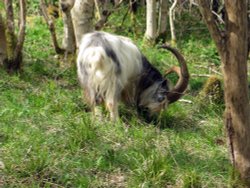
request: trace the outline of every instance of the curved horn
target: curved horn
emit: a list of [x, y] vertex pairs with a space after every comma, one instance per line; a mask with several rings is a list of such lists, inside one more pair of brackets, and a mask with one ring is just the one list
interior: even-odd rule
[[179, 78], [180, 77], [183, 75], [181, 75], [181, 71], [180, 67], [174, 66], [172, 67], [165, 72], [164, 77], [165, 77], [169, 74], [173, 73], [173, 72], [177, 74]]
[[159, 47], [165, 49], [166, 49], [172, 52], [176, 57], [179, 63], [180, 67], [180, 68], [175, 66], [166, 72], [166, 74], [168, 74], [172, 72], [176, 72], [179, 77], [179, 78], [176, 84], [172, 90], [171, 89], [167, 95], [167, 97], [169, 101], [169, 103], [172, 103], [176, 101], [182, 96], [188, 85], [189, 77], [188, 69], [187, 66], [186, 62], [184, 58], [177, 49], [171, 47], [165, 44], [161, 46]]

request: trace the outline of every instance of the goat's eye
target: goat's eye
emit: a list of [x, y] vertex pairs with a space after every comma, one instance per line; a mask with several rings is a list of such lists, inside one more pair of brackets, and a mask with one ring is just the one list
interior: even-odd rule
[[165, 100], [165, 96], [161, 95], [159, 97], [158, 95], [157, 101], [160, 102], [161, 102]]

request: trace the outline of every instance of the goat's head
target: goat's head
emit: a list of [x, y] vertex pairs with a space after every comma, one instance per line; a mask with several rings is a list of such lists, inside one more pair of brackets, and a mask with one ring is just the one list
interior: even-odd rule
[[[142, 87], [140, 94], [139, 94], [137, 102], [138, 112], [142, 115], [149, 120], [156, 115], [160, 113], [160, 111], [166, 108], [170, 104], [178, 100], [182, 96], [188, 85], [189, 75], [187, 67], [185, 60], [181, 54], [176, 49], [171, 47], [167, 45], [164, 45], [160, 47], [171, 51], [175, 55], [179, 62], [180, 67], [175, 66], [168, 70], [166, 72], [165, 76], [173, 72], [177, 74], [179, 78], [175, 86], [170, 89], [170, 82], [164, 77], [157, 73], [159, 72], [153, 67], [150, 67], [150, 65], [146, 59], [143, 59], [144, 71], [146, 71], [145, 76], [146, 77], [142, 76], [141, 80], [138, 87]], [[152, 82], [151, 84], [148, 82]], [[149, 85], [149, 87], [146, 86]]]

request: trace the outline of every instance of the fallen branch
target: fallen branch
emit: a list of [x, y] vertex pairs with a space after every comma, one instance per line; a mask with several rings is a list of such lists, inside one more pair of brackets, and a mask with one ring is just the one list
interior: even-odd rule
[[179, 99], [180, 102], [188, 103], [189, 104], [193, 104], [193, 101], [184, 99]]
[[211, 77], [213, 75], [211, 74], [191, 74], [192, 77]]
[[218, 71], [214, 69], [210, 66], [209, 67], [201, 65], [197, 65], [194, 67], [198, 68], [202, 68], [214, 73], [219, 75], [222, 76], [222, 75], [223, 74]]

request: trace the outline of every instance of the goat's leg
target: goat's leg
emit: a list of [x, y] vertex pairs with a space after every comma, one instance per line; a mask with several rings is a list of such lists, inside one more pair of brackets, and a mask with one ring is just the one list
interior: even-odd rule
[[96, 95], [93, 89], [89, 88], [85, 88], [84, 95], [85, 93], [85, 98], [87, 101], [87, 102], [90, 107], [92, 114], [93, 118], [97, 117], [101, 117], [101, 111], [98, 107], [97, 105], [99, 104], [99, 101], [96, 100]]
[[107, 99], [106, 104], [108, 110], [110, 114], [110, 118], [112, 121], [116, 121], [119, 117], [118, 112], [118, 102], [117, 100], [113, 98], [114, 99]]
[[116, 121], [119, 117], [118, 110], [118, 88], [115, 83], [111, 91], [110, 89], [107, 93], [105, 101], [106, 105], [106, 107], [108, 110], [110, 114], [110, 118], [112, 121]]

